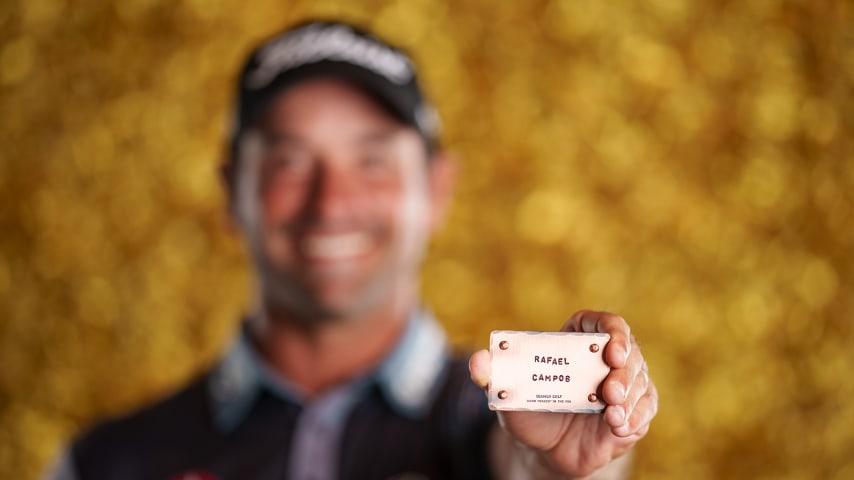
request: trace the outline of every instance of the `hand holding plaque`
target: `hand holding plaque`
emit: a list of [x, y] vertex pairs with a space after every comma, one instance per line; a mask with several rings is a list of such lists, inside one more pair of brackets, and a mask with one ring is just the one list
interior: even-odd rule
[[564, 475], [588, 475], [604, 467], [627, 452], [648, 430], [650, 422], [657, 412], [658, 394], [648, 374], [646, 364], [625, 320], [608, 312], [579, 311], [562, 328], [562, 333], [495, 331], [491, 339], [491, 351], [482, 350], [472, 355], [469, 366], [473, 381], [487, 391], [490, 407], [498, 412], [501, 427], [517, 442], [536, 454], [546, 471]]
[[491, 377], [487, 392], [490, 409], [508, 411], [539, 411], [585, 413], [602, 413], [606, 406], [601, 398], [600, 385], [611, 370], [602, 358], [610, 336], [603, 333], [502, 331], [493, 331], [490, 339]]

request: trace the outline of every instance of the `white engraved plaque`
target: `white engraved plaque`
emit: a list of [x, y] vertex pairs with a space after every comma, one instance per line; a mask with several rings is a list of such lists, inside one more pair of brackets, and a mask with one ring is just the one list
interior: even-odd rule
[[491, 375], [488, 391], [489, 408], [493, 410], [516, 411], [538, 411], [584, 413], [602, 413], [606, 405], [601, 399], [600, 385], [611, 371], [602, 355], [611, 336], [603, 333], [548, 332], [497, 330], [490, 335]]

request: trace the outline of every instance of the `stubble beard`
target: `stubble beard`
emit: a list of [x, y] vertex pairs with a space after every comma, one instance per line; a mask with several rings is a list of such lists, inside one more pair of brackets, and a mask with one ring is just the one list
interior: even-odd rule
[[253, 249], [253, 257], [260, 287], [262, 307], [273, 321], [296, 324], [303, 328], [312, 329], [325, 325], [348, 322], [367, 317], [382, 306], [386, 297], [393, 294], [395, 287], [392, 273], [387, 265], [381, 265], [371, 278], [365, 280], [363, 284], [339, 299], [326, 299], [317, 287], [312, 286], [311, 281], [300, 276], [295, 269], [279, 265], [256, 245]]

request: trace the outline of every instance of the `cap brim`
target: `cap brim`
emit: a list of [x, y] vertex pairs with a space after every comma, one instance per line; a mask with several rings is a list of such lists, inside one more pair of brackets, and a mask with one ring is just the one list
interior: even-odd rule
[[406, 85], [398, 85], [375, 73], [364, 68], [346, 62], [324, 61], [299, 67], [289, 71], [287, 77], [274, 79], [255, 99], [255, 104], [242, 113], [246, 115], [244, 124], [251, 124], [256, 122], [269, 106], [274, 98], [300, 83], [321, 78], [334, 78], [356, 86], [371, 96], [402, 123], [413, 127], [426, 136], [428, 132], [423, 132], [419, 124], [417, 111], [420, 99], [412, 98], [411, 91]]

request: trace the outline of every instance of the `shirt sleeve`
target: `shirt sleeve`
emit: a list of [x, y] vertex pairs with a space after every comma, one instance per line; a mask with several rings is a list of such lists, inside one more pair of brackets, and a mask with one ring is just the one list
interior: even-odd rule
[[65, 448], [54, 462], [44, 473], [41, 478], [41, 480], [80, 480], [76, 467], [71, 456], [71, 452], [69, 448]]

